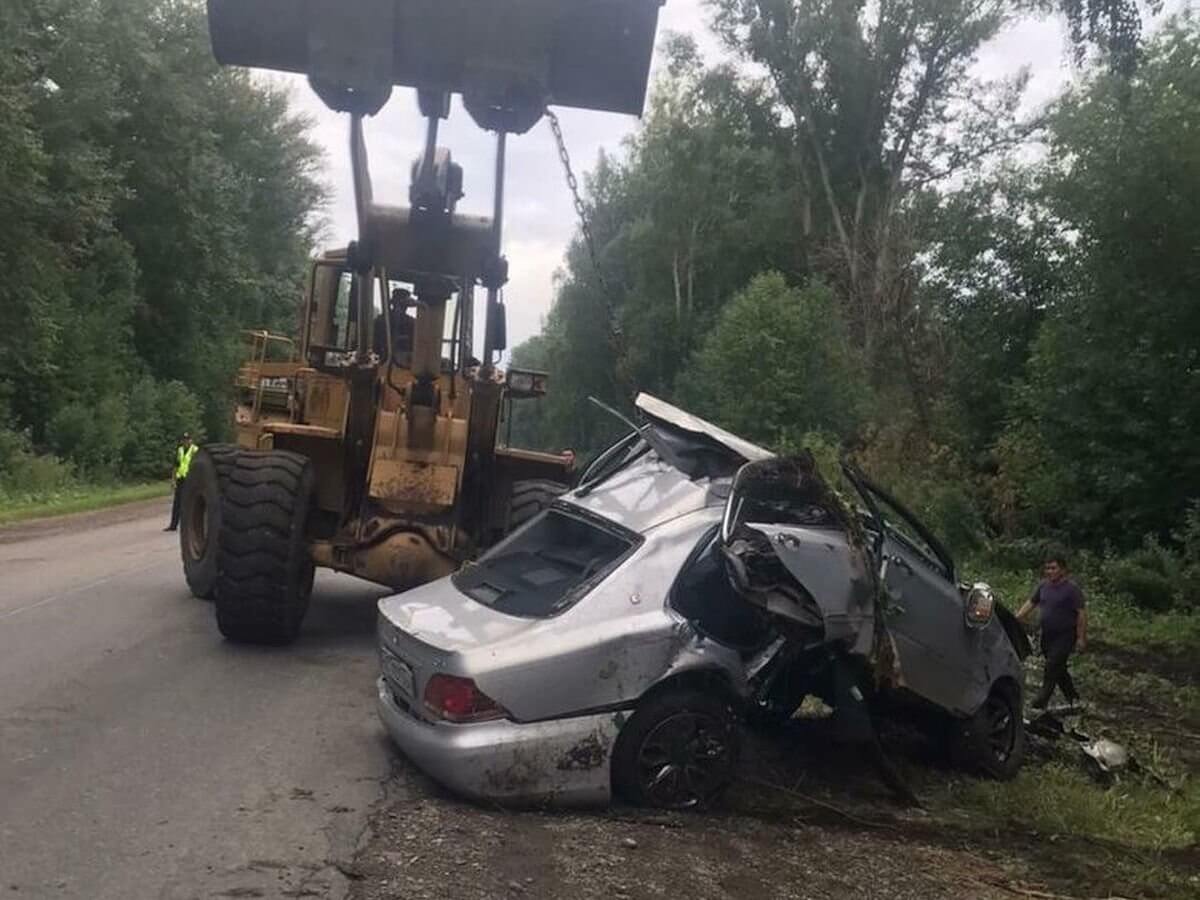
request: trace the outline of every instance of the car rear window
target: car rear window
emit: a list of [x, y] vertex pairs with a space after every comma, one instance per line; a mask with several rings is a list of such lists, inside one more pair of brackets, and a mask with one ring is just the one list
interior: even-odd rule
[[453, 576], [455, 586], [473, 599], [506, 614], [534, 618], [550, 617], [570, 607], [624, 558], [637, 545], [637, 536], [618, 527], [554, 507], [542, 513], [525, 527], [495, 546], [476, 562], [465, 567]]

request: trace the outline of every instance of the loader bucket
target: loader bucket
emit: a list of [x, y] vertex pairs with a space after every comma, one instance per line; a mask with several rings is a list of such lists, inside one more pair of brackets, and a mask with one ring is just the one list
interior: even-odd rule
[[642, 113], [661, 0], [208, 0], [210, 35], [215, 56], [220, 63], [308, 74], [316, 81], [365, 90], [394, 85], [479, 96], [498, 97], [535, 94], [548, 104], [637, 115]]

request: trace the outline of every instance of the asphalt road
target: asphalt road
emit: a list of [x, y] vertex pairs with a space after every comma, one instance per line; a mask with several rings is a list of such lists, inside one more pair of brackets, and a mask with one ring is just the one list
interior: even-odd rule
[[348, 885], [343, 873], [363, 836], [371, 807], [380, 801], [393, 759], [373, 708], [375, 600], [383, 590], [345, 576], [321, 572], [304, 632], [293, 648], [264, 649], [231, 645], [217, 633], [210, 605], [190, 596], [182, 577], [176, 535], [161, 532], [169, 507], [159, 501], [48, 526], [0, 530], [0, 897], [141, 898], [340, 896]]

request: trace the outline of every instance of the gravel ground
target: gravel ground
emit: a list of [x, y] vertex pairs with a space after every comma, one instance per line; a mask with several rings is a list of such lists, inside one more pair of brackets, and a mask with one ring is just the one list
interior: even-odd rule
[[[922, 811], [902, 811], [871, 776], [848, 763], [851, 784], [837, 786], [832, 795], [815, 785], [812, 800], [744, 781], [736, 785], [717, 809], [691, 813], [667, 814], [625, 807], [585, 812], [512, 811], [470, 804], [453, 799], [399, 757], [384, 800], [373, 816], [372, 828], [349, 872], [355, 900], [455, 898], [459, 900], [505, 897], [550, 898], [755, 898], [870, 898], [874, 900], [934, 900], [938, 898], [1012, 898], [1012, 873], [943, 830]], [[782, 777], [775, 758], [750, 764], [751, 770]], [[833, 795], [847, 816], [818, 804]]]

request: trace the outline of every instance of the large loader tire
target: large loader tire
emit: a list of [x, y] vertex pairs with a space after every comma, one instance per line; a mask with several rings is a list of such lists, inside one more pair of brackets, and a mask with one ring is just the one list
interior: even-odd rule
[[223, 495], [215, 601], [218, 628], [225, 637], [236, 642], [278, 645], [290, 643], [296, 638], [308, 608], [314, 570], [306, 539], [306, 525], [314, 495], [315, 478], [310, 461], [302, 455], [283, 451], [246, 451], [236, 454]]
[[210, 444], [200, 449], [193, 458], [188, 477], [183, 483], [181, 500], [180, 547], [186, 582], [193, 595], [202, 599], [212, 599], [218, 571], [218, 538], [221, 528], [221, 497], [239, 447], [227, 444]]
[[516, 481], [513, 486], [507, 530], [512, 531], [531, 519], [569, 489], [565, 486], [554, 481], [534, 479], [530, 480]]

